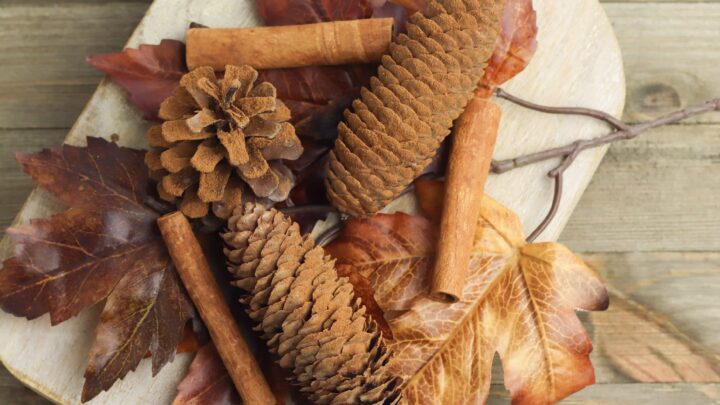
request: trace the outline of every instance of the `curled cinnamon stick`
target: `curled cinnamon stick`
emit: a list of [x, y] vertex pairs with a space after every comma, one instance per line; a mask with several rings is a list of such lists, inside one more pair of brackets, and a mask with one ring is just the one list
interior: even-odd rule
[[233, 317], [188, 221], [182, 213], [174, 212], [158, 219], [159, 228], [178, 272], [189, 294], [207, 327], [232, 380], [245, 404], [275, 404], [276, 400], [260, 368]]
[[502, 110], [495, 103], [488, 99], [476, 96], [470, 102], [456, 124], [454, 132], [453, 144], [447, 171], [446, 188], [436, 259], [431, 286], [431, 298], [450, 303], [457, 302], [461, 297], [470, 261], [474, 234], [480, 212], [485, 183], [487, 179], [494, 149]]
[[249, 65], [257, 69], [285, 68], [320, 65], [337, 65], [376, 62], [388, 50], [392, 35], [393, 18], [379, 18], [300, 25], [229, 29], [192, 28], [187, 32], [187, 65], [191, 69], [201, 66], [211, 66], [217, 70], [223, 70], [226, 65]]

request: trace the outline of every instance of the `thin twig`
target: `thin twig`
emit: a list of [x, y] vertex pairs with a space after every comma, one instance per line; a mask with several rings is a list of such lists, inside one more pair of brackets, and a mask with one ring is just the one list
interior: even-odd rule
[[495, 95], [500, 98], [505, 99], [526, 108], [550, 114], [574, 115], [589, 116], [605, 122], [619, 130], [626, 129], [628, 125], [610, 114], [603, 111], [586, 108], [572, 107], [552, 107], [540, 105], [526, 100], [524, 100], [512, 95], [501, 88], [495, 89]]
[[563, 172], [561, 171], [553, 175], [555, 182], [555, 188], [554, 195], [551, 207], [548, 213], [541, 223], [527, 238], [527, 241], [531, 243], [543, 232], [552, 221], [557, 213], [560, 205], [563, 189]]
[[534, 241], [547, 227], [551, 223], [558, 211], [562, 199], [563, 181], [563, 176], [566, 171], [583, 151], [622, 140], [630, 140], [651, 129], [686, 119], [695, 116], [714, 111], [720, 111], [720, 99], [714, 99], [700, 105], [677, 111], [647, 122], [633, 125], [629, 125], [602, 111], [585, 108], [552, 107], [544, 106], [521, 99], [512, 95], [501, 89], [497, 89], [495, 93], [497, 97], [502, 98], [529, 109], [551, 114], [563, 114], [587, 116], [607, 123], [615, 130], [611, 133], [588, 140], [579, 140], [567, 145], [521, 156], [516, 158], [492, 162], [491, 172], [498, 174], [535, 163], [555, 158], [562, 158], [561, 163], [549, 172], [548, 176], [555, 180], [555, 191], [550, 210], [542, 222], [527, 238], [529, 242]]
[[[534, 153], [523, 155], [517, 158], [494, 161], [491, 167], [492, 173], [501, 174], [517, 168], [555, 158], [564, 158], [574, 153], [576, 157], [582, 151], [619, 141], [631, 139], [651, 129], [695, 116], [714, 111], [720, 111], [720, 99], [714, 99], [700, 105], [677, 111], [650, 121], [633, 125], [620, 124], [622, 128], [608, 134], [591, 139], [575, 141], [571, 144]], [[569, 114], [589, 116], [607, 122], [615, 128], [618, 128], [617, 124], [609, 122], [605, 113], [597, 110], [559, 107], [545, 107], [519, 99], [498, 88], [495, 93], [508, 100], [530, 109], [555, 114]], [[568, 161], [567, 166], [571, 165], [574, 161]]]

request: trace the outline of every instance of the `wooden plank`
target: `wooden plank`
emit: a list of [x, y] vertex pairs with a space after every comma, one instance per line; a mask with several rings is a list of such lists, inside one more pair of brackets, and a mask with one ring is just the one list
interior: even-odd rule
[[[606, 252], [675, 250], [714, 251], [720, 250], [720, 148], [720, 126], [716, 125], [667, 126], [633, 140], [613, 145], [586, 192], [560, 239], [576, 251]], [[548, 202], [552, 195], [547, 195]]]
[[149, 5], [144, 3], [72, 4], [0, 7], [0, 66], [4, 67], [0, 78], [0, 128], [63, 128], [70, 127], [103, 76], [85, 64], [84, 59], [88, 54], [118, 51]]
[[28, 130], [0, 130], [0, 150], [6, 151], [0, 155], [0, 180], [4, 191], [0, 195], [0, 232], [4, 233], [5, 230], [10, 224], [33, 188], [34, 184], [29, 176], [24, 173], [21, 167], [14, 159], [14, 152], [33, 152], [49, 146], [61, 143], [68, 131], [64, 129]]
[[584, 254], [583, 257], [618, 294], [626, 297], [634, 303], [653, 313], [657, 321], [667, 325], [666, 330], [675, 329], [697, 344], [715, 353], [720, 353], [720, 302], [717, 298], [717, 293], [720, 289], [720, 253], [716, 252], [645, 252]]
[[[720, 97], [720, 52], [717, 46], [717, 40], [720, 36], [720, 3], [669, 3], [665, 4], [617, 3], [604, 3], [605, 9], [614, 27], [623, 52], [628, 83], [628, 95], [625, 113], [626, 118], [633, 121], [644, 120], [681, 107], [697, 104], [712, 98]], [[720, 122], [720, 112], [691, 120], [694, 122], [715, 123]]]
[[7, 371], [4, 367], [0, 366], [0, 402], [4, 405], [46, 405], [50, 404], [49, 402], [28, 388], [24, 386]]
[[[720, 358], [712, 349], [694, 340], [669, 320], [665, 314], [655, 312], [621, 293], [613, 292], [611, 296], [611, 307], [605, 312], [592, 313], [589, 317], [593, 326], [593, 339], [599, 360], [596, 370], [598, 382], [614, 379], [616, 374], [641, 382], [711, 382], [720, 383]], [[707, 330], [717, 331], [718, 323], [713, 319], [709, 319], [710, 325], [703, 323]], [[709, 301], [712, 296], [702, 296], [699, 291], [694, 297], [701, 301]], [[718, 305], [712, 305], [713, 312], [718, 312]], [[719, 280], [714, 280], [716, 285], [720, 284]], [[607, 286], [613, 291], [612, 285]]]
[[[635, 405], [648, 403], [654, 405], [708, 405], [720, 403], [720, 384], [605, 384], [592, 386], [560, 402], [561, 405]], [[509, 393], [501, 386], [493, 385], [490, 398], [486, 405], [503, 405], [510, 404]]]
[[583, 258], [601, 275], [611, 292], [610, 308], [605, 312], [585, 314], [584, 319], [595, 348], [592, 357], [598, 383], [641, 382], [720, 382], [720, 302], [717, 298], [717, 292], [720, 287], [720, 252], [632, 252], [584, 254]]
[[[117, 50], [147, 6], [145, 2], [109, 2], [100, 6], [92, 0], [63, 4], [58, 7], [41, 7], [54, 2], [36, 0], [32, 3], [18, 2], [19, 7], [0, 7], [0, 37], [7, 40], [0, 44], [0, 64], [24, 75], [20, 81], [0, 81], [0, 127], [54, 127], [69, 126], [91, 93], [99, 75], [83, 64], [85, 54]], [[642, 120], [674, 108], [700, 102], [720, 95], [720, 82], [716, 81], [720, 67], [720, 53], [714, 43], [719, 35], [720, 3], [666, 2], [656, 2], [651, 8], [644, 2], [606, 2], [604, 6], [615, 28], [623, 51], [628, 79], [628, 102], [626, 117], [632, 120]], [[694, 120], [696, 122], [720, 122], [720, 114]], [[27, 100], [21, 108], [13, 101], [21, 98]], [[32, 25], [44, 27], [26, 35]], [[53, 71], [54, 77], [50, 80], [43, 75]], [[48, 59], [46, 53], [53, 50], [57, 53]], [[49, 48], [38, 47], [44, 43], [49, 44]]]

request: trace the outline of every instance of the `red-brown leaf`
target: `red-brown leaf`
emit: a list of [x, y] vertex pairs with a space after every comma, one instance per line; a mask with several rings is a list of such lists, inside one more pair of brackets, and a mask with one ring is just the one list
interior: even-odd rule
[[[386, 311], [390, 316], [399, 308], [404, 308], [407, 297], [415, 297], [425, 289], [421, 281], [431, 265], [434, 235], [437, 231], [424, 218], [400, 213], [389, 215], [382, 214], [374, 216], [372, 222], [365, 219], [351, 219], [345, 222], [339, 236], [324, 249], [337, 260], [336, 267], [345, 276], [356, 272], [354, 287], [368, 308], [368, 312], [378, 324], [388, 329], [386, 335], [392, 333], [383, 315]], [[410, 274], [419, 274], [417, 278], [409, 277]]]
[[330, 21], [347, 20], [367, 18], [371, 16], [373, 9], [369, 0], [257, 0], [258, 11], [266, 25], [292, 25], [314, 23]]
[[157, 115], [161, 102], [170, 95], [177, 85], [183, 74], [187, 72], [185, 61], [185, 45], [181, 42], [173, 40], [164, 40], [158, 45], [140, 45], [138, 49], [126, 49], [121, 52], [101, 55], [92, 55], [87, 58], [88, 63], [95, 68], [107, 74], [130, 94], [131, 101], [142, 111], [146, 119], [157, 120]]
[[[177, 388], [178, 392], [172, 405], [238, 405], [242, 402], [230, 377], [213, 343], [208, 343], [199, 350], [190, 366], [188, 372]], [[286, 404], [305, 405], [309, 403], [291, 385], [286, 371], [279, 367], [267, 352], [262, 352], [258, 359], [264, 375], [276, 399], [277, 405]]]
[[502, 29], [494, 53], [485, 70], [484, 76], [481, 82], [482, 94], [489, 96], [498, 87], [518, 74], [526, 68], [533, 56], [537, 48], [537, 36], [538, 28], [536, 22], [536, 13], [533, 7], [532, 0], [507, 0], [502, 20]]
[[214, 345], [210, 343], [202, 347], [195, 356], [184, 379], [177, 387], [178, 393], [172, 405], [240, 405], [242, 402], [220, 358]]
[[[370, 78], [375, 72], [376, 67], [372, 65], [355, 65], [353, 66], [317, 66], [287, 69], [274, 69], [261, 72], [261, 79], [272, 83], [278, 88], [278, 97], [287, 103], [293, 112], [293, 121], [297, 122], [310, 115], [313, 111], [346, 94], [368, 84]], [[259, 13], [266, 25], [292, 25], [369, 18], [374, 12], [369, 0], [350, 1], [346, 0], [257, 0]]]
[[192, 307], [176, 275], [155, 223], [158, 214], [146, 204], [153, 188], [144, 165], [144, 152], [121, 147], [99, 138], [88, 138], [88, 146], [83, 148], [65, 145], [33, 154], [19, 154], [18, 160], [39, 185], [48, 189], [70, 208], [47, 219], [32, 220], [30, 224], [12, 228], [7, 233], [16, 243], [16, 255], [5, 262], [0, 275], [0, 307], [10, 313], [32, 319], [49, 312], [53, 325], [67, 320], [86, 308], [107, 299], [91, 350], [82, 400], [90, 399], [136, 368], [141, 359], [151, 351], [154, 373], [172, 359], [183, 334], [185, 326], [192, 315]]

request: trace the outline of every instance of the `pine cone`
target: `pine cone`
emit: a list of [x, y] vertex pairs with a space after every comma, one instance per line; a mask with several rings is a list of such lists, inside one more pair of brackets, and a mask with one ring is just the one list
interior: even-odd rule
[[256, 330], [261, 332], [271, 352], [279, 356], [279, 364], [293, 372], [295, 381], [314, 402], [321, 404], [394, 404], [399, 402], [401, 379], [390, 375], [386, 368], [390, 355], [374, 322], [365, 316], [365, 308], [354, 295], [353, 288], [347, 279], [338, 277], [333, 261], [311, 239], [301, 236], [299, 226], [274, 209], [268, 210], [259, 205], [248, 204], [237, 208], [228, 222], [228, 230], [223, 235], [230, 272], [236, 280], [233, 284], [249, 294], [242, 300], [250, 317], [257, 322]]
[[162, 103], [159, 114], [164, 123], [150, 128], [147, 134], [149, 144], [153, 149], [146, 154], [146, 162], [151, 171], [160, 171], [162, 178], [158, 185], [160, 197], [172, 203], [181, 197], [180, 210], [190, 218], [206, 218], [211, 203], [215, 216], [225, 219], [241, 201], [248, 186], [254, 196], [279, 201], [285, 200], [294, 184], [294, 175], [280, 160], [296, 160], [303, 150], [293, 126], [289, 123], [290, 111], [276, 96], [276, 89], [272, 84], [265, 82], [254, 85], [259, 73], [249, 66], [227, 66], [224, 79], [218, 81], [212, 68], [201, 67], [185, 75], [172, 95]]
[[339, 137], [330, 156], [326, 186], [329, 198], [338, 209], [353, 216], [364, 216], [378, 212], [395, 198], [428, 166], [444, 138], [449, 135], [454, 121], [460, 116], [483, 75], [485, 67], [495, 48], [504, 1], [492, 0], [431, 0], [424, 14], [419, 12], [412, 15], [407, 23], [407, 35], [401, 34], [391, 43], [389, 55], [384, 56], [377, 76], [371, 79], [371, 90], [362, 89], [361, 97], [353, 103], [353, 112], [346, 111], [344, 122], [339, 125]]

